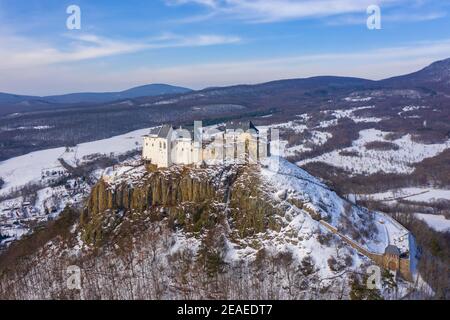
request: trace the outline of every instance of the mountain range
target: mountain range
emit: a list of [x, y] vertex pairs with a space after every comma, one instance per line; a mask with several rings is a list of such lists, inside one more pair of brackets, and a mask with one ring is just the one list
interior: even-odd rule
[[31, 103], [37, 103], [41, 104], [50, 103], [66, 104], [87, 103], [103, 103], [117, 100], [133, 98], [144, 96], [155, 96], [173, 94], [180, 94], [192, 91], [191, 89], [163, 84], [150, 84], [132, 88], [130, 89], [118, 92], [105, 92], [97, 93], [93, 92], [75, 93], [71, 93], [62, 95], [42, 96], [44, 97], [12, 94], [4, 93], [0, 93], [0, 103], [16, 104]]
[[361, 90], [391, 88], [417, 90], [431, 94], [442, 93], [446, 95], [450, 94], [450, 58], [435, 62], [419, 71], [409, 74], [390, 78], [377, 81], [359, 78], [334, 76], [321, 76], [306, 78], [279, 80], [253, 85], [237, 85], [225, 87], [214, 87], [196, 91], [183, 87], [173, 86], [165, 84], [152, 84], [140, 86], [118, 92], [89, 92], [47, 96], [33, 96], [4, 93], [0, 93], [0, 105], [15, 105], [24, 107], [33, 106], [40, 107], [47, 105], [61, 105], [90, 103], [101, 104], [130, 99], [149, 97], [155, 97], [168, 95], [185, 96], [188, 101], [191, 96], [198, 98], [198, 93], [203, 97], [208, 96], [245, 95], [249, 94], [263, 96], [275, 94], [291, 95], [296, 96], [300, 94], [313, 95], [321, 95], [341, 91], [347, 89], [363, 89]]

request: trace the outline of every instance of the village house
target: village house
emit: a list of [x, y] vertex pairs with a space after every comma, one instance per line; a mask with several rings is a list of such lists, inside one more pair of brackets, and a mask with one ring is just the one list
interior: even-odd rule
[[246, 163], [256, 163], [261, 159], [268, 156], [269, 152], [269, 145], [266, 137], [261, 136], [259, 131], [251, 121], [245, 122], [230, 122], [224, 125], [221, 131], [219, 128], [212, 129], [196, 128], [192, 130], [188, 130], [183, 128], [176, 129], [169, 125], [165, 125], [152, 129], [148, 135], [144, 136], [143, 151], [143, 158], [146, 163], [153, 165], [159, 168], [165, 168], [175, 165], [183, 165], [227, 162], [232, 161]]

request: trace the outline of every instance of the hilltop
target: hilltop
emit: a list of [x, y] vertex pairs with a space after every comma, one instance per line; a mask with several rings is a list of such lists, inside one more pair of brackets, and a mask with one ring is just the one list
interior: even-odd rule
[[[389, 243], [398, 247], [402, 256], [415, 258], [415, 247], [408, 231], [386, 215], [357, 206], [341, 198], [320, 181], [284, 159], [273, 157], [266, 160], [260, 165], [220, 165], [201, 168], [181, 166], [149, 171], [137, 160], [107, 169], [98, 183], [94, 186], [81, 215], [67, 207], [56, 223], [11, 245], [2, 257], [0, 294], [2, 298], [58, 298], [149, 299], [203, 298], [300, 299], [334, 298], [345, 299], [361, 295], [366, 298], [390, 298], [408, 293], [415, 285], [400, 279], [395, 290], [389, 273], [383, 273], [383, 287], [377, 291], [364, 290], [366, 268], [375, 262], [348, 243], [353, 243], [374, 254], [383, 254]], [[78, 265], [82, 271], [84, 285], [81, 292], [67, 290], [61, 271], [71, 265]], [[415, 266], [412, 262], [411, 270], [415, 277]], [[25, 272], [32, 266], [34, 273]]]

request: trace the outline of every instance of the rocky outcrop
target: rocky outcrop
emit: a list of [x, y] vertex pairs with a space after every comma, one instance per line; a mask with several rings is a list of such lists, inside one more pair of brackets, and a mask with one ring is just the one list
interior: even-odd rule
[[118, 227], [126, 216], [139, 214], [139, 221], [150, 217], [153, 221], [168, 218], [175, 227], [181, 227], [190, 232], [198, 232], [205, 228], [211, 227], [221, 220], [226, 220], [241, 237], [252, 235], [270, 228], [278, 231], [280, 227], [277, 221], [277, 214], [282, 215], [281, 211], [272, 205], [268, 196], [261, 190], [255, 167], [243, 166], [218, 166], [205, 169], [189, 167], [177, 167], [166, 169], [147, 171], [136, 178], [111, 183], [102, 178], [93, 189], [81, 219], [81, 224], [84, 230], [83, 241], [94, 244], [100, 244], [112, 230]]
[[178, 172], [174, 171], [164, 175], [163, 172], [155, 172], [143, 178], [145, 179], [141, 185], [125, 182], [112, 187], [102, 180], [93, 188], [91, 196], [89, 199], [87, 208], [90, 215], [96, 215], [108, 209], [135, 210], [142, 211], [157, 206], [175, 206], [183, 202], [200, 202], [218, 197], [219, 201], [220, 196], [213, 184], [215, 177], [197, 176], [190, 175], [186, 172]]

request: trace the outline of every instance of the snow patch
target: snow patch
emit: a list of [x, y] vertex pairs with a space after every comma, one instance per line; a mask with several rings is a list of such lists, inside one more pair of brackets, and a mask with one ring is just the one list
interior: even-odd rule
[[[306, 159], [297, 163], [301, 166], [311, 162], [323, 162], [338, 167], [342, 168], [354, 174], [373, 174], [378, 172], [393, 173], [411, 173], [415, 170], [411, 165], [422, 161], [427, 158], [433, 157], [437, 155], [450, 147], [450, 139], [444, 143], [438, 144], [424, 144], [418, 143], [412, 140], [409, 134], [391, 142], [395, 143], [400, 148], [397, 150], [370, 150], [365, 147], [368, 142], [379, 141], [389, 141], [384, 138], [388, 132], [384, 132], [374, 129], [361, 130], [359, 134], [359, 139], [353, 142], [352, 147], [332, 151], [311, 159]], [[358, 156], [341, 155], [341, 151], [353, 152], [357, 152]]]
[[450, 220], [445, 218], [445, 216], [441, 215], [425, 214], [418, 213], [414, 215], [421, 220], [423, 220], [428, 226], [436, 231], [441, 232], [450, 232]]

